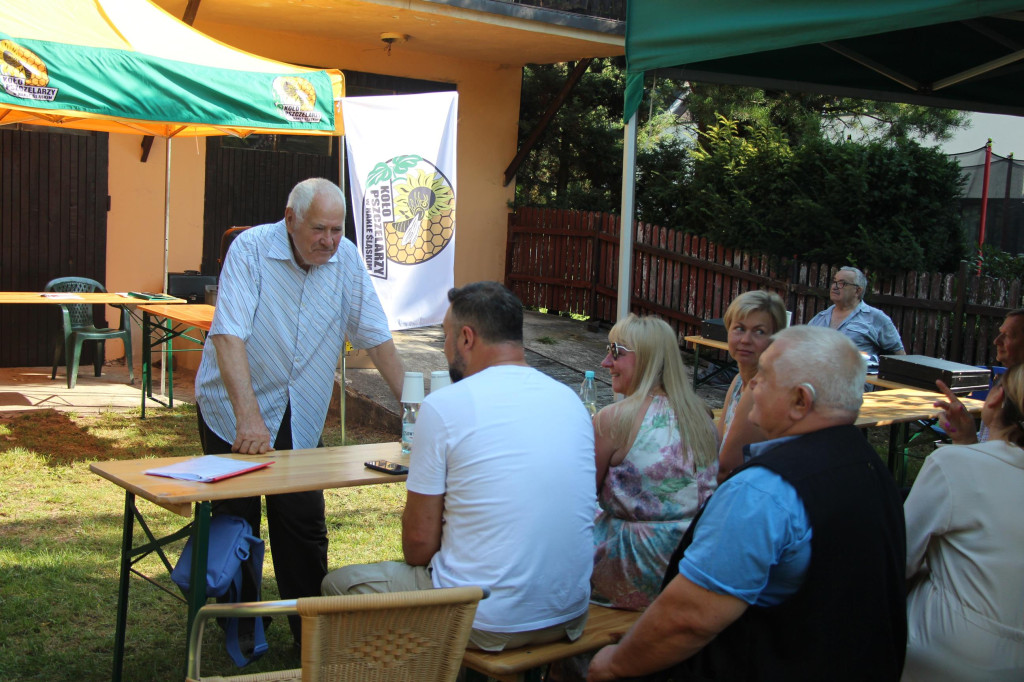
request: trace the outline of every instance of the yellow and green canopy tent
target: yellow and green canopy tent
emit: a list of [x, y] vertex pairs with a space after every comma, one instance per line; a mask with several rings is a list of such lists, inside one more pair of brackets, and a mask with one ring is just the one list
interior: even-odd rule
[[191, 28], [147, 0], [5, 0], [0, 6], [0, 125], [19, 123], [151, 135], [162, 137], [221, 135], [245, 136], [253, 132], [268, 133], [342, 135], [340, 101], [345, 91], [340, 71], [301, 68], [246, 53], [219, 42]]

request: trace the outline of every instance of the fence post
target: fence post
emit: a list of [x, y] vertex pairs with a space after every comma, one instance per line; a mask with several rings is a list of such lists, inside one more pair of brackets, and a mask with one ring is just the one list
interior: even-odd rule
[[508, 214], [507, 225], [506, 253], [505, 262], [505, 279], [504, 284], [510, 290], [514, 290], [513, 284], [511, 278], [513, 265], [514, 243], [515, 237], [513, 228], [517, 221], [517, 211], [514, 210]]
[[957, 362], [962, 362], [962, 352], [964, 329], [964, 321], [968, 274], [966, 261], [961, 261], [959, 267], [955, 289], [952, 328], [951, 351], [947, 359]]
[[598, 255], [599, 244], [598, 235], [600, 221], [594, 212], [587, 212], [587, 223], [590, 234], [589, 266], [588, 270], [590, 285], [590, 299], [589, 310], [587, 311], [588, 317], [595, 318], [597, 311], [597, 287]]

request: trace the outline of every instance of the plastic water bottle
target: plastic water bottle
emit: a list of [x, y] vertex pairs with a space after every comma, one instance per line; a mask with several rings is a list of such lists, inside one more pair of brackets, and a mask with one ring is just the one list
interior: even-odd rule
[[579, 392], [580, 397], [589, 414], [593, 417], [597, 413], [596, 397], [595, 372], [589, 370], [585, 372], [585, 377]]
[[411, 452], [412, 443], [414, 435], [419, 403], [403, 403], [401, 450], [402, 454], [408, 456]]
[[405, 372], [401, 401], [403, 407], [402, 426], [401, 453], [406, 456], [410, 454], [413, 441], [416, 421], [419, 407], [424, 398], [424, 381], [422, 372]]

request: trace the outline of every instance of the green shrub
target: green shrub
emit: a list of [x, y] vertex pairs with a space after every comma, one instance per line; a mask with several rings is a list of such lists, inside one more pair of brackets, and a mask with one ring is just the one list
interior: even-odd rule
[[693, 153], [693, 167], [688, 176], [675, 176], [687, 186], [681, 192], [687, 201], [675, 226], [703, 235], [724, 246], [827, 263], [851, 263], [877, 272], [954, 270], [966, 251], [963, 232], [956, 209], [962, 180], [959, 166], [937, 150], [909, 142], [834, 143], [823, 139], [806, 141], [801, 147], [790, 147], [787, 137], [776, 127], [742, 127], [721, 117], [718, 124], [708, 130]]

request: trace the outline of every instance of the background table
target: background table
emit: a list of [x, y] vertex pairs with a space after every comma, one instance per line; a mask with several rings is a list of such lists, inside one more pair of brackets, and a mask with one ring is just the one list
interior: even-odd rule
[[[166, 371], [167, 380], [166, 385], [166, 403], [155, 397], [152, 391], [152, 368], [151, 357], [154, 347], [162, 347], [166, 352], [165, 359], [173, 358], [173, 340], [179, 337], [202, 345], [205, 341], [206, 332], [211, 328], [215, 307], [206, 304], [168, 305], [161, 303], [146, 303], [137, 307], [142, 314], [142, 377], [141, 418], [145, 419], [146, 400], [148, 399], [173, 408], [173, 361], [161, 362], [162, 374]], [[201, 338], [188, 335], [194, 329], [200, 330]]]
[[[163, 552], [162, 547], [191, 535], [194, 549], [190, 575], [206, 576], [211, 501], [244, 497], [398, 482], [406, 480], [406, 475], [390, 475], [365, 468], [364, 461], [386, 459], [408, 465], [408, 457], [402, 458], [399, 442], [273, 452], [258, 456], [224, 455], [254, 463], [272, 461], [269, 467], [214, 483], [189, 482], [144, 474], [146, 470], [188, 460], [188, 457], [107, 461], [90, 464], [90, 470], [125, 490], [113, 671], [112, 680], [120, 681], [122, 673], [129, 593], [129, 579], [132, 572], [142, 576], [132, 565], [151, 553], [157, 552], [169, 573], [172, 565]], [[174, 533], [158, 538], [153, 535], [136, 505], [137, 496], [184, 517], [193, 517], [192, 521]], [[186, 636], [186, 648], [195, 613], [206, 603], [206, 585], [204, 580], [193, 580], [187, 600], [188, 610]], [[134, 545], [134, 523], [137, 518], [147, 540], [139, 545]]]
[[[0, 304], [97, 304], [120, 305], [141, 305], [150, 302], [146, 300], [116, 293], [83, 293], [67, 294], [61, 297], [46, 296], [43, 292], [18, 292], [2, 291], [0, 295]], [[169, 304], [185, 304], [185, 300], [178, 298], [163, 299], [160, 303]], [[56, 294], [61, 292], [46, 292]], [[73, 296], [76, 298], [69, 298], [65, 296]]]
[[[693, 386], [695, 391], [699, 385], [706, 383], [711, 379], [731, 368], [735, 367], [735, 363], [730, 359], [723, 363], [708, 361], [716, 368], [702, 379], [698, 379], [699, 362], [702, 346], [728, 352], [728, 342], [721, 341], [701, 336], [686, 336], [683, 340], [694, 345], [694, 359]], [[879, 378], [877, 374], [866, 374], [866, 383], [885, 389], [912, 390], [922, 390], [917, 387]], [[938, 393], [938, 388], [928, 390], [933, 393]]]
[[[888, 447], [888, 467], [895, 477], [899, 475], [903, 460], [900, 450], [906, 444], [909, 425], [917, 421], [935, 418], [941, 411], [932, 405], [942, 394], [913, 388], [900, 388], [888, 390], [863, 393], [863, 402], [854, 425], [859, 428], [890, 427]], [[984, 401], [961, 397], [959, 399], [967, 411], [974, 416], [979, 415]], [[715, 410], [715, 420], [720, 419], [722, 410]]]
[[[864, 393], [863, 403], [855, 425], [862, 428], [890, 426], [890, 433], [888, 447], [888, 466], [892, 474], [901, 482], [905, 480], [905, 460], [900, 450], [904, 448], [908, 441], [908, 430], [911, 423], [935, 418], [941, 411], [933, 406], [936, 399], [942, 398], [942, 394], [916, 389], [894, 389]], [[958, 398], [969, 413], [975, 416], [981, 412], [984, 401], [963, 397]]]

